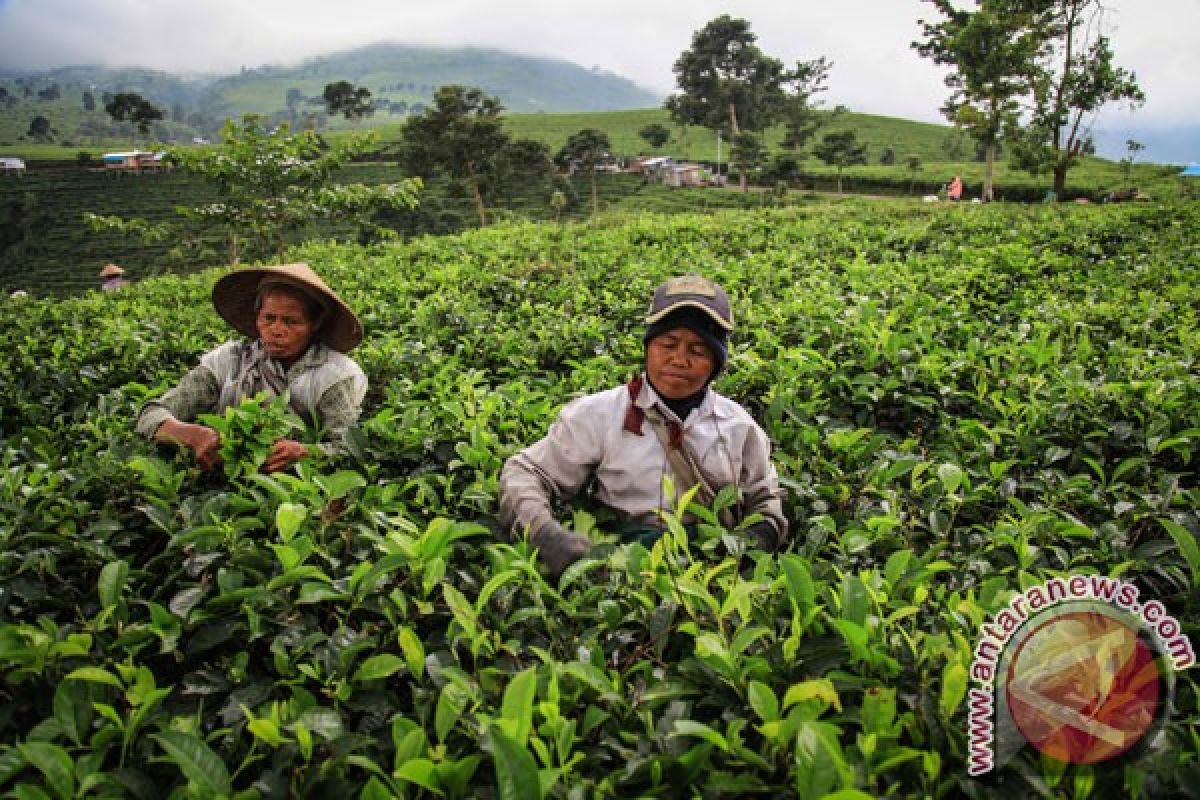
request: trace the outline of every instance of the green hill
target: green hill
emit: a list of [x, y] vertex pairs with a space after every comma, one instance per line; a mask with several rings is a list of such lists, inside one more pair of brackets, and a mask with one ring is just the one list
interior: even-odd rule
[[[311, 124], [319, 128], [377, 125], [399, 120], [430, 103], [438, 87], [450, 84], [477, 86], [498, 97], [510, 112], [604, 111], [657, 106], [662, 98], [622, 77], [567, 62], [474, 48], [438, 48], [380, 44], [308, 60], [296, 66], [265, 66], [226, 76], [184, 76], [137, 68], [68, 67], [40, 73], [0, 72], [0, 148], [20, 156], [23, 147], [38, 144], [108, 147], [133, 145], [137, 137], [128, 125], [116, 125], [103, 110], [105, 93], [137, 92], [164, 110], [167, 119], [152, 127], [151, 140], [188, 142], [194, 136], [213, 136], [225, 118], [251, 113], [263, 115], [274, 123]], [[320, 99], [325, 84], [343, 79], [370, 89], [378, 109], [374, 117], [360, 124], [326, 116]], [[40, 115], [49, 120], [53, 131], [41, 142], [29, 134], [31, 122]], [[92, 96], [92, 110], [85, 108], [85, 92]]]
[[476, 86], [499, 98], [510, 112], [607, 111], [658, 105], [662, 98], [626, 79], [607, 72], [591, 70], [566, 61], [538, 58], [482, 48], [438, 48], [388, 44], [379, 44], [310, 60], [294, 67], [262, 67], [217, 80], [209, 89], [208, 102], [224, 106], [232, 113], [259, 112], [285, 110], [288, 88], [297, 88], [307, 97], [319, 97], [326, 83], [343, 79], [370, 89], [375, 100], [407, 105], [430, 102], [438, 86], [453, 84]]
[[[555, 151], [563, 145], [571, 134], [588, 127], [603, 130], [608, 136], [614, 152], [622, 154], [668, 154], [680, 158], [715, 161], [717, 155], [715, 133], [703, 128], [679, 126], [670, 119], [668, 112], [660, 107], [602, 113], [510, 114], [506, 123], [514, 136], [532, 138], [543, 141]], [[849, 129], [854, 131], [859, 141], [867, 144], [870, 160], [875, 163], [886, 148], [893, 149], [899, 162], [908, 153], [919, 155], [923, 161], [950, 161], [962, 159], [970, 151], [969, 138], [947, 126], [868, 114], [845, 112], [834, 115], [828, 111], [826, 125], [818, 133], [818, 138], [832, 131]], [[656, 122], [671, 130], [671, 139], [661, 148], [653, 148], [637, 134], [640, 128]], [[781, 126], [768, 131], [767, 140], [770, 152], [779, 152], [783, 131]], [[723, 159], [728, 159], [729, 150], [727, 141], [722, 146]]]

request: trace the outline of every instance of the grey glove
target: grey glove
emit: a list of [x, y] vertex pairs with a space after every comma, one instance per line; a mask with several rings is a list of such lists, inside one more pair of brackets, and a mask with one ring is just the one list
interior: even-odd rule
[[536, 531], [532, 532], [529, 537], [530, 543], [539, 549], [541, 559], [556, 580], [568, 566], [583, 557], [591, 547], [591, 541], [585, 536], [569, 531], [556, 522], [551, 521], [546, 523]]
[[746, 529], [746, 533], [755, 547], [767, 553], [776, 553], [780, 545], [780, 538], [779, 533], [771, 522], [764, 520], [752, 525]]

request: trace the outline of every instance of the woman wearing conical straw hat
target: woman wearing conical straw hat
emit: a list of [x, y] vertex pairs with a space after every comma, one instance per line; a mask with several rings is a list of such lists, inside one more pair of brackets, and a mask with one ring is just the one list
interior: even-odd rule
[[[201, 413], [218, 413], [262, 392], [274, 397], [288, 392], [290, 409], [304, 420], [314, 420], [324, 433], [319, 449], [329, 454], [338, 453], [345, 430], [358, 419], [368, 380], [359, 365], [345, 354], [362, 340], [362, 326], [354, 313], [306, 263], [238, 269], [220, 278], [214, 286], [211, 299], [219, 315], [246, 338], [230, 341], [202, 355], [199, 365], [188, 372], [177, 386], [141, 407], [136, 424], [138, 432], [156, 441], [178, 444], [192, 450], [201, 469], [211, 470], [220, 464], [220, 436], [213, 428], [193, 422]], [[311, 454], [308, 446], [290, 439], [278, 439], [262, 468], [265, 473], [283, 470]]]

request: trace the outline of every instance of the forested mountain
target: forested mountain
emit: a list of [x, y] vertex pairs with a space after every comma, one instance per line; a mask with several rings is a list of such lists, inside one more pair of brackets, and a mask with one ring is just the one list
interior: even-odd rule
[[98, 135], [109, 121], [104, 113], [104, 95], [135, 91], [165, 111], [168, 117], [158, 135], [169, 139], [190, 132], [212, 133], [226, 117], [252, 113], [295, 124], [307, 123], [317, 127], [336, 126], [339, 121], [327, 119], [320, 99], [325, 84], [344, 80], [369, 89], [378, 109], [377, 118], [398, 118], [424, 109], [441, 85], [456, 84], [479, 87], [498, 97], [510, 112], [601, 111], [659, 106], [662, 98], [618, 75], [565, 62], [478, 48], [441, 48], [380, 44], [307, 60], [297, 65], [245, 68], [233, 75], [176, 75], [148, 69], [71, 66], [33, 74], [0, 70], [0, 140], [17, 139], [36, 116], [47, 117], [60, 139]]

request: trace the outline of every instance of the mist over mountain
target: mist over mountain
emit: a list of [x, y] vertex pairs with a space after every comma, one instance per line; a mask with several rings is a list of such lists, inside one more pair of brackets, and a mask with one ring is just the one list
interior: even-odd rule
[[613, 73], [568, 62], [474, 47], [446, 48], [389, 44], [377, 44], [306, 60], [296, 65], [269, 65], [245, 69], [234, 75], [178, 75], [150, 69], [73, 66], [37, 72], [0, 71], [0, 79], [52, 82], [99, 91], [134, 91], [163, 106], [180, 104], [219, 114], [268, 113], [287, 108], [289, 89], [308, 97], [319, 96], [325, 84], [343, 79], [371, 90], [374, 99], [385, 109], [391, 104], [429, 104], [438, 86], [454, 84], [477, 87], [497, 97], [508, 110], [519, 113], [615, 110], [654, 107], [662, 103], [661, 96]]

